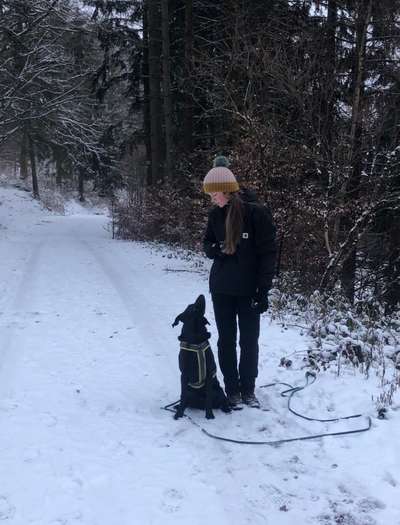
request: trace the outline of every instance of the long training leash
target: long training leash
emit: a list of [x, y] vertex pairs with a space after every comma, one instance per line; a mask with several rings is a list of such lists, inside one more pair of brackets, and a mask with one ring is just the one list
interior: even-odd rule
[[[190, 416], [186, 414], [184, 415], [206, 435], [211, 438], [218, 440], [232, 443], [254, 445], [265, 445], [278, 446], [282, 444], [298, 441], [302, 441], [331, 436], [336, 436], [354, 434], [369, 431], [372, 424], [370, 416], [365, 416], [367, 421], [367, 425], [359, 429], [336, 432], [330, 432], [277, 440], [267, 441], [256, 441], [238, 440], [217, 435], [209, 432]], [[279, 385], [283, 385], [288, 388], [280, 393], [281, 397], [288, 397], [287, 407], [290, 412], [295, 415], [308, 421], [327, 422], [336, 422], [342, 420], [354, 419], [363, 417], [363, 414], [358, 414], [347, 416], [328, 419], [312, 418], [299, 413], [291, 408], [291, 400], [294, 395], [312, 384], [316, 381], [316, 374], [307, 371], [305, 375], [306, 383], [302, 386], [294, 387], [288, 383], [278, 382], [268, 384], [260, 386], [260, 388], [266, 388]], [[172, 412], [174, 412], [180, 401], [179, 400], [162, 407], [162, 409]]]

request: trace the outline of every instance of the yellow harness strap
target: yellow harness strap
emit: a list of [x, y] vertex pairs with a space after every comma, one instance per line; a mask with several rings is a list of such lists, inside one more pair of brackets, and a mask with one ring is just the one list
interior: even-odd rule
[[[181, 342], [180, 346], [181, 350], [184, 350], [194, 352], [197, 354], [198, 371], [198, 376], [199, 380], [195, 383], [189, 383], [189, 387], [190, 386], [195, 389], [199, 389], [203, 387], [205, 383], [207, 372], [205, 353], [210, 347], [208, 342], [201, 343], [200, 345], [192, 345], [185, 342]], [[213, 376], [215, 376], [217, 372], [213, 372]]]

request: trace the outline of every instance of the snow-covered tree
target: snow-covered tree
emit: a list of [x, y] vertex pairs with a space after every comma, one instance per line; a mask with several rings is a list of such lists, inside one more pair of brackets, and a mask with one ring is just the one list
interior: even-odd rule
[[26, 166], [28, 156], [31, 167], [34, 196], [38, 197], [39, 191], [35, 167], [38, 154], [46, 151], [57, 158], [68, 158], [73, 169], [81, 164], [81, 159], [94, 155], [99, 156], [102, 150], [98, 143], [103, 128], [96, 120], [90, 82], [96, 69], [96, 57], [92, 51], [90, 61], [84, 59], [88, 52], [91, 31], [88, 19], [67, 1], [42, 0], [38, 1], [5, 0], [0, 3], [0, 99], [0, 140], [19, 140], [21, 153], [20, 164]]

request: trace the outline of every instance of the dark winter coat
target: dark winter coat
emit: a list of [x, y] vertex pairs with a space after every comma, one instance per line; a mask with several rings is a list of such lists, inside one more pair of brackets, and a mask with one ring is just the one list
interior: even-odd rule
[[218, 293], [239, 296], [254, 296], [258, 290], [266, 291], [270, 289], [275, 272], [276, 254], [276, 231], [269, 208], [254, 201], [244, 200], [242, 195], [244, 210], [243, 226], [241, 238], [235, 253], [231, 255], [222, 254], [221, 250], [225, 237], [225, 221], [229, 204], [222, 208], [214, 207], [209, 214], [207, 227], [204, 239], [204, 249], [207, 256], [214, 260], [211, 270], [209, 283], [211, 293]]

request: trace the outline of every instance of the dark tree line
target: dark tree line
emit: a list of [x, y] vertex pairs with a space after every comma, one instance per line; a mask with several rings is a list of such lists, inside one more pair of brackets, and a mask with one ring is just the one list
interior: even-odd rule
[[269, 201], [283, 239], [282, 265], [297, 290], [330, 290], [338, 286], [352, 300], [372, 293], [392, 308], [400, 301], [400, 182], [399, 167], [400, 145], [400, 0], [84, 0], [85, 10], [67, 1], [0, 1], [0, 141], [19, 144], [21, 176], [30, 169], [35, 180], [35, 158], [52, 158], [59, 180], [72, 173], [80, 183], [91, 178], [100, 192], [113, 196], [118, 188], [126, 189], [126, 200], [117, 204], [116, 226], [119, 236], [159, 239], [194, 247], [199, 246], [208, 204], [200, 183], [216, 153], [227, 154], [241, 183], [256, 190], [261, 201]]
[[[147, 154], [152, 167], [151, 184], [161, 181], [160, 203], [170, 209], [175, 231], [170, 224], [160, 227], [166, 238], [184, 237], [184, 220], [200, 224], [195, 236], [199, 240], [204, 216], [193, 212], [204, 208], [204, 201], [197, 202], [198, 182], [209, 167], [212, 156], [219, 152], [229, 153], [233, 168], [243, 183], [256, 189], [261, 199], [269, 201], [284, 239], [283, 263], [286, 269], [294, 272], [295, 280], [301, 288], [331, 290], [338, 284], [351, 300], [370, 291], [393, 307], [400, 299], [399, 218], [400, 201], [399, 184], [399, 87], [400, 1], [332, 0], [323, 2], [279, 0], [210, 2], [193, 0], [169, 2], [169, 69], [165, 68], [162, 54], [149, 73], [150, 84], [158, 84], [147, 95], [158, 100], [157, 121], [150, 110], [149, 127], [159, 137]], [[148, 2], [146, 6], [152, 17], [159, 17], [159, 23], [148, 27], [147, 41], [166, 44], [162, 30], [165, 20], [161, 2]], [[166, 161], [169, 148], [173, 151], [173, 165]], [[165, 112], [167, 95], [174, 110]], [[170, 191], [174, 199], [165, 196]]]

